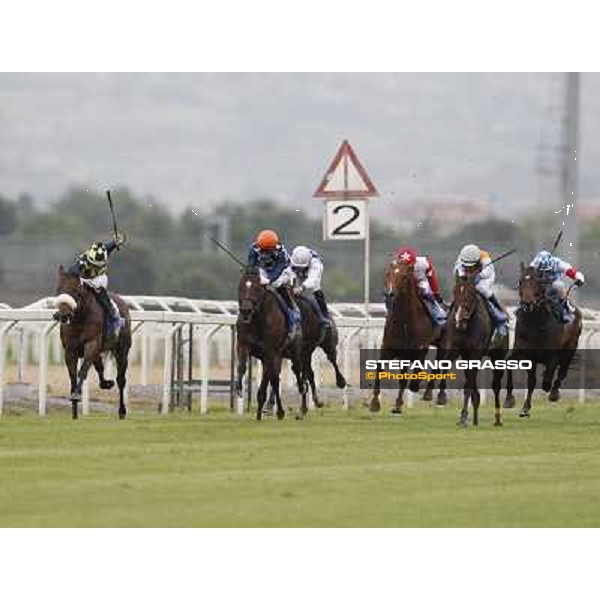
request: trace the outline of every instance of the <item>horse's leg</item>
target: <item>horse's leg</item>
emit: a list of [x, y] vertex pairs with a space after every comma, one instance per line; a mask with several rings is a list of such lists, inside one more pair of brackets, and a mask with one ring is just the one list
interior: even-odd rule
[[266, 401], [267, 392], [267, 388], [270, 381], [270, 375], [272, 370], [272, 366], [271, 362], [267, 358], [263, 359], [263, 364], [261, 380], [257, 393], [257, 420], [261, 420], [263, 415], [263, 411], [264, 405]]
[[534, 391], [536, 384], [536, 375], [537, 363], [533, 362], [531, 368], [528, 372], [528, 390], [526, 398], [524, 404], [520, 413], [518, 417], [529, 417], [531, 408], [533, 391]]
[[98, 375], [100, 388], [104, 390], [109, 390], [113, 388], [115, 382], [111, 380], [106, 380], [104, 377], [104, 365], [101, 354], [94, 362], [94, 367]]
[[468, 407], [472, 392], [471, 383], [471, 371], [470, 369], [465, 372], [465, 381], [463, 389], [463, 406], [460, 415], [458, 424], [464, 427], [468, 427]]
[[513, 375], [512, 370], [508, 369], [507, 372], [506, 395], [504, 403], [504, 408], [509, 409], [514, 408], [515, 404], [515, 397], [513, 391], [514, 390]]
[[[402, 413], [403, 403], [404, 403], [403, 398], [403, 394], [405, 390], [408, 382], [404, 379], [399, 379], [399, 389], [398, 394], [396, 398], [395, 405], [391, 412], [398, 415]], [[408, 373], [405, 369], [402, 373]]]
[[[301, 397], [301, 404], [300, 413], [303, 417], [308, 411], [307, 400], [307, 387], [305, 377], [309, 364], [305, 363], [307, 358], [305, 353], [294, 353], [291, 358], [292, 366], [292, 370], [295, 376], [299, 393]], [[278, 419], [281, 404], [281, 400], [279, 398], [278, 405]], [[277, 377], [279, 380], [279, 369], [275, 372]], [[275, 398], [277, 399], [278, 395], [276, 394]]]
[[305, 386], [307, 380], [310, 387], [312, 399], [314, 403], [317, 408], [321, 408], [325, 405], [319, 400], [315, 379], [315, 375], [314, 371], [312, 367], [312, 362], [309, 358], [306, 364], [306, 369]]
[[481, 398], [477, 383], [477, 379], [478, 369], [473, 369], [471, 381], [471, 400], [473, 407], [473, 426], [479, 426], [479, 410]]
[[65, 350], [65, 362], [68, 370], [70, 381], [70, 392], [71, 398], [75, 393], [77, 385], [77, 374], [78, 358], [78, 354], [76, 350]]
[[336, 379], [336, 386], [340, 389], [346, 388], [346, 380], [341, 372], [337, 363], [337, 349], [334, 342], [333, 336], [330, 332], [326, 338], [325, 343], [321, 345], [321, 347], [325, 353], [328, 360], [334, 368]]
[[[274, 393], [277, 409], [277, 419], [280, 420], [284, 419], [285, 415], [285, 411], [282, 403], [280, 391], [280, 376], [282, 361], [282, 357], [276, 357], [274, 362], [270, 377], [271, 387]], [[300, 365], [296, 364], [296, 368], [298, 369], [296, 376], [300, 376], [299, 381], [297, 378], [298, 384], [298, 388], [302, 396], [303, 405], [306, 405], [306, 387], [303, 380], [303, 373]], [[294, 371], [294, 362], [292, 362], [292, 368]]]
[[558, 359], [553, 354], [546, 366], [543, 377], [541, 387], [544, 392], [550, 392], [552, 388], [552, 382], [554, 378], [554, 374], [558, 365]]
[[243, 380], [246, 372], [249, 352], [247, 348], [238, 343], [237, 350], [237, 376], [235, 386], [236, 395], [240, 398], [242, 397], [243, 387]]
[[82, 397], [82, 388], [88, 374], [90, 368], [99, 355], [101, 341], [95, 340], [87, 343], [84, 347], [84, 354], [82, 363], [77, 374], [77, 381], [74, 393], [73, 392], [71, 397], [72, 407], [72, 419], [78, 419], [78, 402], [80, 402]]
[[379, 362], [375, 375], [373, 391], [373, 395], [371, 401], [369, 411], [375, 413], [381, 411], [381, 406], [379, 398], [380, 394], [380, 384], [379, 375], [380, 373]]
[[564, 352], [559, 363], [558, 372], [548, 398], [552, 402], [557, 402], [560, 398], [560, 387], [565, 377], [567, 376], [570, 365], [577, 350], [569, 350]]
[[448, 399], [447, 392], [447, 381], [445, 378], [441, 380], [439, 387], [436, 404], [439, 406], [443, 406], [447, 404]]
[[503, 418], [501, 405], [500, 398], [500, 394], [502, 385], [503, 371], [494, 371], [492, 383], [492, 387], [494, 395], [495, 413], [495, 418], [494, 425], [499, 427], [503, 425]]
[[118, 409], [119, 419], [124, 419], [127, 413], [127, 410], [125, 402], [125, 397], [126, 377], [128, 366], [128, 356], [130, 348], [128, 344], [120, 340], [118, 343], [119, 345], [115, 352], [115, 357], [117, 365], [117, 383], [119, 391], [119, 411]]

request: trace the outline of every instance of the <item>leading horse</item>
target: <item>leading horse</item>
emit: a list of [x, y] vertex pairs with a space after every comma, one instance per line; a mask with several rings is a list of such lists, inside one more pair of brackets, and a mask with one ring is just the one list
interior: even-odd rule
[[301, 334], [289, 340], [286, 316], [281, 308], [278, 300], [274, 295], [278, 292], [262, 285], [258, 268], [254, 267], [246, 267], [242, 273], [238, 289], [239, 314], [236, 325], [237, 335], [237, 358], [238, 362], [236, 386], [237, 395], [241, 397], [243, 381], [248, 360], [252, 355], [262, 361], [262, 376], [257, 395], [258, 402], [257, 419], [261, 421], [266, 400], [268, 385], [273, 391], [277, 407], [277, 418], [281, 420], [286, 416], [280, 394], [280, 375], [283, 358], [290, 358], [292, 365], [292, 369], [296, 377], [299, 392], [302, 398], [302, 413], [307, 412], [306, 397], [306, 389], [302, 361], [302, 343]]
[[[117, 366], [117, 382], [119, 390], [119, 418], [124, 419], [127, 413], [124, 396], [129, 353], [131, 346], [131, 322], [128, 308], [124, 300], [117, 295], [111, 293], [111, 297], [117, 306], [124, 323], [118, 336], [107, 336], [104, 311], [98, 303], [92, 290], [85, 285], [79, 276], [71, 274], [60, 265], [58, 275], [56, 304], [61, 322], [60, 333], [71, 384], [70, 395], [72, 406], [72, 419], [78, 419], [78, 404], [82, 398], [82, 387], [87, 377], [89, 369], [93, 365], [98, 373], [101, 389], [112, 389], [115, 381], [105, 380], [102, 353], [109, 352], [114, 355]], [[83, 359], [79, 371], [78, 366], [79, 359]]]
[[[542, 389], [549, 394], [548, 399], [553, 402], [559, 400], [561, 383], [566, 376], [575, 354], [582, 329], [582, 312], [575, 306], [573, 322], [566, 324], [561, 323], [551, 300], [546, 293], [548, 282], [541, 278], [534, 267], [526, 267], [521, 263], [521, 274], [519, 282], [520, 305], [517, 314], [514, 346], [510, 358], [532, 361], [532, 367], [528, 372], [528, 392], [519, 417], [530, 417], [532, 395], [536, 385], [536, 373], [538, 365], [545, 365], [545, 370], [542, 382]], [[512, 394], [512, 380], [508, 379], [508, 389]], [[553, 383], [554, 373], [558, 368], [556, 378]]]
[[[389, 309], [386, 318], [380, 356], [380, 360], [403, 359], [414, 361], [423, 361], [430, 347], [433, 343], [441, 344], [437, 339], [441, 335], [436, 331], [428, 311], [421, 299], [417, 283], [414, 276], [414, 266], [395, 259], [386, 267], [384, 278], [384, 292]], [[373, 396], [370, 405], [370, 412], [378, 412], [381, 408], [379, 397], [380, 391], [379, 370], [374, 381]], [[392, 413], [401, 415], [403, 404], [403, 394], [406, 387], [406, 380], [399, 379], [399, 391]], [[438, 400], [445, 401], [446, 395], [446, 382], [442, 379]], [[419, 380], [412, 380], [408, 388], [413, 392], [418, 392]], [[434, 383], [430, 381], [424, 399], [429, 399]], [[438, 359], [443, 358], [438, 347]]]

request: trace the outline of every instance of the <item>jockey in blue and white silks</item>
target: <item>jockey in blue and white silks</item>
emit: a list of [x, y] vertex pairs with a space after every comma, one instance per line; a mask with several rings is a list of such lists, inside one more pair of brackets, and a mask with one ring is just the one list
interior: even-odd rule
[[323, 328], [327, 329], [331, 327], [330, 317], [323, 291], [321, 289], [321, 281], [324, 269], [323, 261], [319, 253], [312, 249], [305, 246], [296, 246], [292, 252], [290, 269], [293, 275], [293, 288], [295, 295], [300, 295], [308, 301], [317, 315]]
[[485, 300], [496, 327], [496, 331], [498, 335], [503, 337], [508, 334], [506, 325], [508, 320], [508, 315], [494, 294], [495, 272], [490, 253], [481, 249], [476, 244], [468, 244], [462, 248], [455, 264], [454, 273], [460, 277], [470, 274], [475, 273], [475, 288]]
[[585, 282], [585, 277], [583, 273], [575, 268], [565, 261], [551, 254], [550, 252], [543, 250], [538, 253], [530, 264], [530, 266], [536, 269], [540, 275], [540, 278], [548, 284], [547, 291], [548, 297], [553, 301], [559, 312], [559, 315], [563, 323], [569, 323], [573, 321], [574, 317], [574, 313], [570, 308], [566, 296], [566, 287], [562, 278], [567, 277], [573, 280], [576, 286], [582, 286]]
[[290, 269], [290, 257], [284, 245], [280, 243], [278, 235], [273, 230], [263, 230], [257, 236], [254, 242], [249, 249], [247, 261], [249, 266], [258, 268], [262, 285], [269, 286], [277, 292], [275, 295], [287, 319], [289, 337], [293, 339], [299, 331], [301, 320], [301, 315], [290, 289], [293, 279]]

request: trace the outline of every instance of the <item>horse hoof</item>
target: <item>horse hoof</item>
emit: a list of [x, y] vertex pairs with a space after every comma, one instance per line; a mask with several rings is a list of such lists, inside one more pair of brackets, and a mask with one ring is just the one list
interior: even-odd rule
[[543, 381], [541, 386], [543, 391], [546, 392], [550, 392], [550, 391], [552, 388], [552, 382], [550, 381]]
[[419, 381], [416, 381], [414, 380], [410, 382], [408, 387], [409, 391], [413, 392], [414, 393], [418, 393], [419, 389]]
[[283, 420], [285, 417], [285, 411], [282, 411], [277, 413], [277, 419], [279, 420]]
[[380, 412], [381, 408], [380, 402], [378, 401], [372, 401], [369, 408], [370, 412], [375, 413], [376, 413]]
[[494, 427], [503, 427], [503, 422], [501, 421], [495, 421], [494, 423]]
[[316, 399], [313, 399], [313, 402], [316, 408], [322, 408], [326, 405], [324, 403]]
[[422, 397], [422, 401], [431, 401], [433, 397], [431, 390], [426, 390], [423, 395]]
[[560, 394], [559, 390], [556, 389], [552, 389], [549, 394], [548, 398], [550, 402], [557, 402], [560, 398]]
[[345, 379], [344, 377], [340, 375], [341, 376], [336, 376], [336, 386], [340, 389], [341, 389], [345, 388], [347, 384]]
[[519, 417], [522, 418], [529, 418], [530, 416], [530, 415], [529, 411], [522, 410], [519, 414]]
[[503, 407], [506, 409], [510, 409], [515, 407], [515, 397], [513, 396], [507, 396], [504, 402]]
[[100, 382], [100, 388], [103, 390], [109, 390], [113, 388], [115, 384], [116, 383], [112, 380], [105, 380]]
[[394, 415], [398, 416], [402, 414], [402, 409], [400, 408], [395, 407], [391, 410], [391, 414]]
[[448, 397], [446, 393], [444, 392], [440, 392], [437, 397], [437, 401], [436, 402], [437, 406], [446, 406], [448, 402]]

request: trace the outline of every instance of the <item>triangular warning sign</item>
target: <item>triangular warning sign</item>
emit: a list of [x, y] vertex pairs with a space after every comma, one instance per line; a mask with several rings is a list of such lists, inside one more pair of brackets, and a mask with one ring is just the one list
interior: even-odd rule
[[323, 178], [313, 197], [318, 198], [361, 197], [373, 197], [378, 196], [378, 192], [348, 141], [344, 140]]

